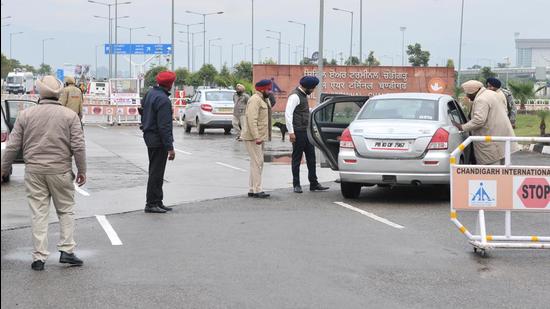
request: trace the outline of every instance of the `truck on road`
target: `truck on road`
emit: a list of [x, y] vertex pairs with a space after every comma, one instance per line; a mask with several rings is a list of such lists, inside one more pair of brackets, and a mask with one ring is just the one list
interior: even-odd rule
[[9, 72], [6, 79], [6, 91], [11, 94], [11, 93], [18, 94], [27, 94], [31, 93], [34, 89], [34, 74], [31, 72], [23, 71], [19, 69], [15, 69], [13, 72]]

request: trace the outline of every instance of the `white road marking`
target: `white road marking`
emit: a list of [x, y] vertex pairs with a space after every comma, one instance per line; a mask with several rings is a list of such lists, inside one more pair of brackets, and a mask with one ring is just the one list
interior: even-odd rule
[[192, 153], [185, 151], [174, 148], [175, 151], [181, 153], [188, 155], [191, 155]]
[[106, 233], [110, 240], [112, 245], [122, 245], [122, 242], [118, 236], [116, 232], [106, 218], [105, 215], [96, 215], [96, 217], [98, 221]]
[[247, 170], [237, 167], [227, 164], [220, 162], [216, 162], [216, 164], [226, 167], [240, 171], [245, 172], [247, 172]]
[[109, 128], [101, 125], [97, 125], [101, 128], [103, 129], [107, 129]]
[[372, 213], [365, 211], [342, 202], [333, 202], [336, 204], [351, 210], [355, 211], [364, 215], [372, 219], [390, 226], [399, 229], [404, 229], [404, 226], [399, 225], [384, 218], [378, 216]]
[[75, 191], [84, 196], [90, 196], [90, 193], [89, 193], [81, 188], [75, 183], [74, 182]]

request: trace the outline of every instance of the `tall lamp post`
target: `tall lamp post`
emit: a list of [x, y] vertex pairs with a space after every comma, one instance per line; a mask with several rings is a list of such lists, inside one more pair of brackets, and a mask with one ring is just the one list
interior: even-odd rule
[[[150, 37], [154, 37], [158, 38], [158, 44], [161, 44], [161, 36], [159, 35], [148, 34], [146, 35]], [[161, 56], [159, 53], [158, 58], [159, 58], [158, 63], [159, 67], [161, 64]]]
[[211, 65], [211, 53], [210, 48], [212, 40], [213, 41], [218, 41], [223, 39], [219, 37], [218, 38], [210, 39], [209, 38], [208, 47], [209, 50], [208, 55], [208, 60]]
[[[100, 1], [88, 0], [89, 3], [101, 5], [109, 7], [108, 8], [109, 33], [109, 76], [111, 79], [112, 73], [112, 30], [111, 7], [114, 6], [115, 10], [115, 44], [117, 44], [117, 29], [118, 11], [117, 9], [119, 5], [132, 4], [128, 1], [119, 3], [117, 0], [113, 3], [102, 2]], [[117, 75], [117, 54], [115, 54], [115, 78]]]
[[303, 47], [304, 45], [303, 52], [303, 60], [306, 56], [305, 49], [306, 31], [306, 25], [307, 24], [298, 22], [296, 21], [290, 20], [287, 22], [296, 24], [304, 26], [303, 27]]
[[187, 31], [186, 32], [182, 31], [178, 31], [181, 33], [186, 33], [187, 35], [187, 59], [188, 71], [191, 71], [190, 60], [190, 56], [191, 54], [190, 49], [191, 51], [190, 38], [190, 27], [196, 25], [200, 25], [204, 23], [196, 23], [190, 24], [178, 23], [176, 22], [173, 24], [185, 26], [187, 29]]
[[46, 64], [45, 63], [45, 42], [50, 40], [54, 40], [54, 38], [44, 38], [46, 39], [42, 39], [42, 65]]
[[219, 49], [219, 58], [220, 64], [219, 66], [221, 72], [222, 69], [222, 57], [223, 47], [222, 45], [218, 45], [214, 44], [211, 46], [216, 47], [220, 48]]
[[404, 41], [406, 27], [403, 26], [399, 28], [402, 33], [402, 55], [401, 53], [402, 59], [402, 66], [405, 66], [405, 39]]
[[10, 38], [10, 53], [9, 55], [10, 59], [14, 59], [12, 57], [12, 37], [15, 35], [23, 34], [23, 32], [13, 32], [9, 34]]
[[462, 0], [461, 3], [461, 9], [460, 26], [459, 45], [459, 51], [458, 64], [457, 77], [456, 84], [457, 88], [460, 84], [461, 72], [461, 66], [462, 46], [462, 42], [463, 26], [463, 22], [464, 4], [464, 0]]
[[[132, 27], [118, 26], [118, 28], [129, 30], [129, 44], [132, 44], [132, 31], [135, 30], [143, 29], [147, 28], [145, 26], [137, 27]], [[132, 54], [130, 54], [129, 57], [130, 66], [129, 67], [129, 76], [131, 79], [132, 75]]]
[[216, 15], [225, 13], [222, 11], [207, 13], [201, 13], [187, 10], [186, 13], [192, 14], [199, 15], [203, 16], [203, 59], [203, 65], [205, 64], [206, 56], [206, 16], [211, 15]]
[[352, 57], [353, 39], [353, 11], [337, 8], [333, 8], [333, 10], [338, 11], [347, 12], [345, 13], [350, 13], [351, 17], [351, 27], [350, 34], [351, 32], [350, 39], [350, 49], [349, 56], [349, 60], [350, 62]]
[[235, 63], [234, 62], [234, 47], [236, 46], [240, 46], [244, 44], [243, 42], [239, 42], [241, 43], [232, 44], [231, 51], [231, 66], [233, 67]]
[[277, 31], [266, 29], [267, 32], [269, 32], [273, 33], [278, 34], [278, 38], [272, 38], [278, 40], [278, 59], [277, 63], [280, 64], [281, 64], [281, 34], [283, 34], [279, 31]]
[[205, 32], [203, 31], [199, 31], [197, 32], [191, 33], [191, 38], [192, 56], [192, 61], [191, 72], [195, 71], [195, 50], [194, 39], [195, 35], [200, 34]]
[[[112, 40], [112, 22], [114, 18], [106, 17], [102, 16], [94, 15], [95, 18], [104, 19], [108, 20], [109, 30], [109, 78], [113, 77], [112, 76], [112, 62], [113, 64], [112, 57], [113, 52], [112, 47], [113, 47]], [[129, 16], [122, 16], [117, 18], [118, 19], [122, 19], [129, 18]]]

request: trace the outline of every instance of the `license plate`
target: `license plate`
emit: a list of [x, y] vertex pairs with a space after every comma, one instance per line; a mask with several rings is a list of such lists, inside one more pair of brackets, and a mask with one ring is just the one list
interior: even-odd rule
[[406, 141], [373, 141], [371, 144], [371, 150], [378, 151], [408, 151], [410, 142]]
[[217, 112], [222, 113], [231, 113], [233, 112], [233, 108], [217, 108]]

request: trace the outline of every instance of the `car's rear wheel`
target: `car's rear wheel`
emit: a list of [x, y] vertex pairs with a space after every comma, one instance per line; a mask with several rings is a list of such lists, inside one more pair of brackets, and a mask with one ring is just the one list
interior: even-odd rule
[[360, 194], [362, 185], [358, 183], [344, 182], [342, 181], [340, 184], [341, 188], [341, 192], [345, 199], [346, 198], [358, 198]]
[[196, 121], [196, 125], [198, 132], [198, 134], [202, 135], [202, 133], [203, 135], [205, 130], [204, 125], [201, 124], [198, 117], [197, 117]]
[[227, 135], [231, 134], [231, 128], [229, 127], [230, 128], [226, 128], [228, 127], [224, 128], [224, 134]]
[[185, 133], [189, 133], [191, 132], [191, 128], [192, 128], [187, 122], [185, 119], [185, 116], [183, 119], [184, 129]]

